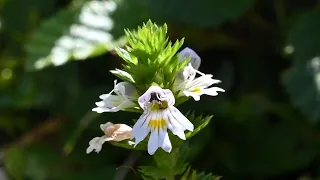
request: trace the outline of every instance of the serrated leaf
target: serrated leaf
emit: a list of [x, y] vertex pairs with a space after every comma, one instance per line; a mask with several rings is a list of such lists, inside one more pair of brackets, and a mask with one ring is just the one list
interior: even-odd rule
[[142, 175], [141, 174], [142, 179], [145, 180], [155, 180], [156, 178], [149, 177]]
[[168, 42], [166, 39], [167, 27], [166, 23], [162, 26], [159, 26], [151, 21], [150, 19], [148, 22], [141, 27], [139, 26], [137, 30], [126, 30], [126, 34], [129, 45], [129, 49], [128, 50], [131, 55], [135, 57], [139, 57], [138, 62], [140, 64], [147, 64], [149, 60], [153, 61], [157, 59], [160, 54], [166, 46]]
[[125, 71], [118, 69], [113, 70], [109, 71], [116, 76], [124, 81], [128, 81], [129, 82], [134, 83], [135, 81], [131, 75]]
[[187, 116], [189, 120], [193, 123], [195, 128], [194, 127], [194, 131], [190, 132], [187, 132], [186, 134], [186, 138], [190, 138], [198, 133], [209, 124], [213, 116], [214, 115], [210, 116], [206, 116], [206, 117], [199, 116], [195, 118], [194, 119], [194, 114], [191, 113], [189, 116]]
[[300, 19], [293, 27], [290, 31], [287, 40], [287, 44], [294, 47], [294, 55], [293, 66], [290, 70], [283, 74], [282, 80], [294, 104], [301, 109], [301, 110], [308, 118], [314, 122], [318, 122], [320, 119], [320, 60], [320, 38], [319, 34], [320, 30], [320, 12], [316, 11], [307, 14]]
[[121, 38], [114, 40], [113, 36], [109, 32], [113, 26], [113, 21], [109, 16], [116, 10], [117, 6], [114, 1], [99, 1], [95, 0], [86, 2], [81, 8], [67, 9], [61, 11], [57, 14], [43, 23], [35, 33], [27, 44], [26, 47], [28, 53], [27, 68], [29, 70], [41, 69], [51, 65], [56, 66], [64, 64], [71, 59], [75, 59], [77, 60], [99, 55], [108, 51], [118, 45], [122, 45], [126, 42]]
[[187, 169], [181, 178], [181, 180], [190, 180], [188, 178], [190, 174], [191, 167], [188, 167]]
[[211, 174], [213, 173], [206, 174], [203, 172], [199, 174], [198, 174], [196, 179], [199, 180], [217, 180], [221, 179], [221, 176], [216, 176]]
[[187, 171], [184, 174], [181, 179], [182, 180], [218, 180], [222, 177], [221, 176], [217, 176], [211, 174], [213, 173], [206, 174], [203, 172], [202, 172], [198, 174], [196, 170], [192, 170], [192, 174], [191, 171], [191, 167], [188, 167]]
[[140, 28], [139, 26], [137, 30], [125, 30], [125, 31], [129, 45], [128, 45], [126, 50], [122, 49], [117, 49], [118, 55], [123, 58], [126, 63], [123, 65], [125, 71], [132, 75], [139, 90], [143, 92], [149, 87], [151, 83], [156, 83], [164, 88], [171, 88], [173, 84], [175, 78], [178, 73], [186, 66], [187, 62], [185, 61], [179, 62], [177, 54], [178, 51], [184, 43], [184, 39], [178, 40], [173, 44], [168, 39], [166, 35], [167, 31], [167, 24], [160, 26], [150, 20]]
[[[162, 174], [165, 176], [174, 176], [182, 174], [186, 169], [188, 167], [188, 163], [186, 163], [187, 154], [188, 150], [188, 144], [184, 144], [178, 148], [173, 148], [169, 154], [161, 149], [157, 150], [155, 154], [153, 156], [157, 166], [157, 169], [161, 170]], [[177, 146], [179, 145], [176, 141], [176, 139], [171, 136], [171, 142]]]
[[127, 51], [123, 49], [118, 47], [119, 48], [115, 48], [117, 54], [124, 60], [128, 63], [137, 64], [137, 60], [136, 57], [131, 57], [131, 55]]
[[166, 176], [166, 175], [161, 169], [150, 166], [140, 166], [138, 170], [139, 171], [145, 175], [145, 176], [150, 177], [157, 179], [165, 178]]

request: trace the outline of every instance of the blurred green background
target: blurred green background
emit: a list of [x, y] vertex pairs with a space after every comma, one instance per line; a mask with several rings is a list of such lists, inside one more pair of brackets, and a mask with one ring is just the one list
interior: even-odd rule
[[137, 118], [138, 114], [124, 112], [97, 114], [91, 111], [100, 94], [109, 92], [113, 87], [114, 78], [108, 70], [121, 67], [121, 59], [111, 50], [116, 46], [125, 46], [124, 28], [134, 29], [149, 19], [161, 25], [166, 22], [169, 27], [168, 35], [172, 41], [185, 37], [185, 45], [195, 50], [203, 60], [199, 71], [213, 74], [215, 78], [223, 80], [220, 86], [227, 91], [216, 97], [204, 97], [198, 102], [190, 100], [178, 108], [183, 112], [194, 110], [198, 114], [215, 115], [209, 126], [191, 139], [190, 162], [193, 168], [201, 172], [211, 173], [233, 180], [320, 180], [320, 1], [313, 0], [144, 0], [90, 1], [78, 0], [0, 0], [0, 180], [42, 180], [139, 179], [140, 175], [136, 166], [152, 164], [152, 157], [145, 152], [131, 151], [106, 144], [98, 155], [94, 153], [87, 155], [85, 151], [91, 138], [102, 135], [99, 125], [108, 121], [133, 124], [132, 119]]

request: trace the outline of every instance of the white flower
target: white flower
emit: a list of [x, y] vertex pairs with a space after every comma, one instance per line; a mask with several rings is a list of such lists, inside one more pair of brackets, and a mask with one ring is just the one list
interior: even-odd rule
[[[200, 100], [200, 96], [204, 94], [212, 96], [214, 96], [218, 95], [218, 92], [225, 92], [225, 90], [221, 88], [217, 87], [210, 87], [211, 85], [216, 84], [221, 82], [220, 80], [212, 79], [213, 75], [209, 74], [205, 74], [197, 70], [200, 67], [201, 61], [200, 57], [192, 50], [188, 48], [186, 48], [180, 52], [179, 55], [181, 61], [185, 56], [192, 56], [192, 58], [190, 62], [177, 77], [173, 88], [174, 91], [180, 91], [179, 96], [190, 96], [194, 98], [194, 100], [198, 101]], [[199, 76], [201, 77], [196, 77], [197, 74], [201, 75]]]
[[86, 151], [88, 153], [87, 154], [95, 150], [96, 153], [100, 152], [105, 141], [122, 141], [130, 138], [130, 136], [132, 129], [131, 127], [124, 124], [114, 124], [110, 122], [105, 123], [107, 124], [101, 124], [100, 126], [101, 130], [105, 133], [105, 135], [101, 137], [96, 137], [92, 139], [89, 143], [89, 146]]
[[174, 107], [175, 101], [174, 97], [172, 93], [169, 89], [163, 89], [157, 86], [151, 86], [138, 100], [139, 104], [144, 111], [134, 126], [131, 135], [131, 139], [135, 139], [135, 145], [142, 141], [149, 133], [151, 130], [151, 134], [148, 143], [148, 153], [153, 155], [160, 146], [164, 151], [169, 152], [171, 151], [172, 147], [168, 134], [167, 130], [169, 129], [175, 135], [184, 140], [186, 139], [184, 132], [186, 130], [193, 131], [194, 127], [192, 123], [176, 108]]
[[[124, 109], [131, 108], [135, 108], [137, 105], [132, 101], [136, 101], [138, 97], [135, 87], [131, 84], [127, 82], [121, 82], [117, 84], [115, 79], [114, 84], [114, 89], [108, 94], [103, 94], [98, 97], [103, 100], [95, 103], [98, 107], [92, 109], [92, 111], [95, 111], [99, 113], [108, 112], [116, 112]], [[112, 95], [113, 91], [116, 95]]]

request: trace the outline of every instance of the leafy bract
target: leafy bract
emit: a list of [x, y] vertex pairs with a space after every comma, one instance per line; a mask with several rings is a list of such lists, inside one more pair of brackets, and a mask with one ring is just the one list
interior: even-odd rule
[[[167, 25], [159, 26], [149, 20], [147, 23], [135, 30], [125, 30], [126, 38], [127, 36], [128, 45], [126, 49], [118, 48], [116, 50], [117, 54], [126, 62], [123, 64], [124, 70], [121, 72], [118, 70], [111, 72], [123, 80], [135, 83], [139, 90], [143, 92], [153, 83], [155, 83], [165, 88], [169, 88], [171, 87], [178, 72], [179, 72], [184, 68], [187, 63], [187, 58], [181, 61], [179, 61], [177, 54], [178, 51], [183, 44], [184, 40], [178, 40], [174, 43], [168, 40], [167, 33]], [[127, 76], [126, 74], [131, 75], [132, 79]]]

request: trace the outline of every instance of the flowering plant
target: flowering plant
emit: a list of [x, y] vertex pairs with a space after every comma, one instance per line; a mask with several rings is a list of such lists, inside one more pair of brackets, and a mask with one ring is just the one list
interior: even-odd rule
[[[101, 151], [103, 143], [108, 141], [115, 145], [131, 149], [147, 150], [149, 154], [154, 156], [157, 167], [141, 167], [140, 170], [144, 174], [144, 178], [167, 179], [173, 179], [175, 175], [182, 174], [187, 167], [183, 153], [187, 150], [187, 144], [183, 142], [198, 132], [207, 125], [212, 116], [194, 118], [196, 117], [191, 113], [184, 115], [175, 107], [192, 97], [195, 101], [199, 101], [201, 95], [217, 96], [219, 92], [225, 92], [220, 88], [211, 86], [220, 82], [220, 80], [213, 79], [213, 75], [203, 73], [198, 70], [201, 63], [201, 59], [192, 49], [188, 48], [179, 51], [183, 44], [184, 40], [178, 40], [174, 43], [170, 42], [166, 36], [167, 30], [167, 25], [159, 26], [149, 21], [141, 27], [134, 31], [125, 30], [128, 42], [126, 49], [116, 48], [117, 54], [124, 60], [123, 69], [117, 69], [110, 71], [124, 82], [117, 83], [115, 79], [114, 84], [114, 88], [110, 93], [100, 95], [101, 101], [96, 102], [97, 107], [91, 109], [97, 113], [125, 111], [130, 111], [140, 113], [140, 116], [132, 128], [124, 124], [115, 124], [108, 122], [100, 126], [105, 135], [93, 138], [89, 143], [87, 153], [94, 151], [98, 153]], [[185, 172], [185, 176], [189, 175], [190, 169]]]

